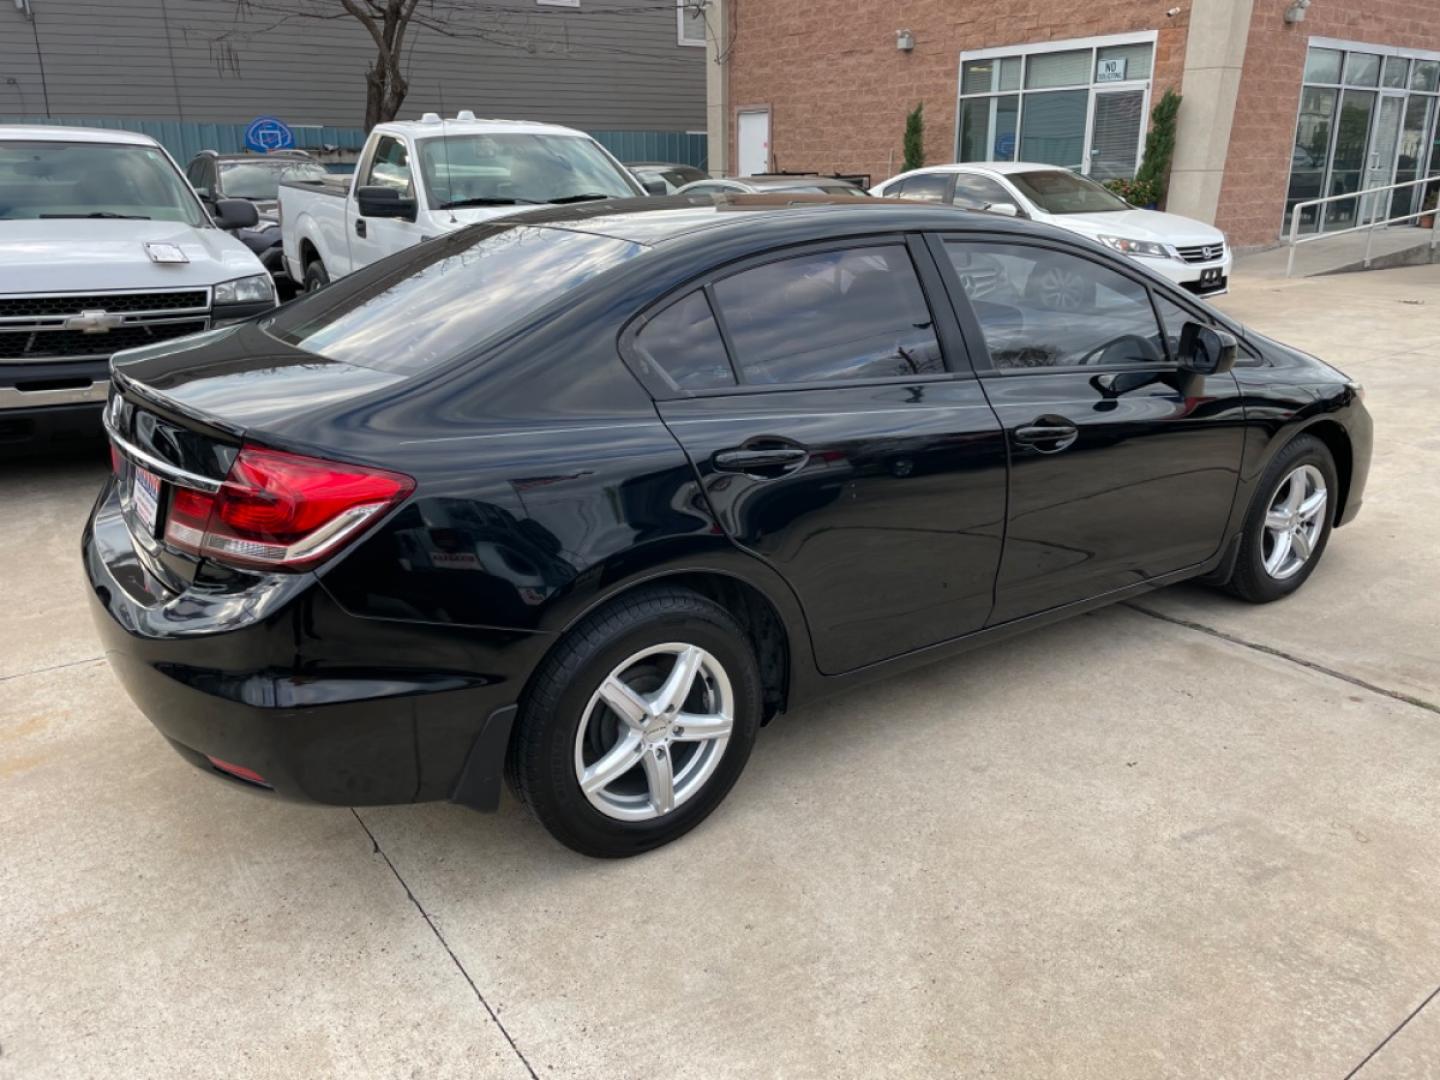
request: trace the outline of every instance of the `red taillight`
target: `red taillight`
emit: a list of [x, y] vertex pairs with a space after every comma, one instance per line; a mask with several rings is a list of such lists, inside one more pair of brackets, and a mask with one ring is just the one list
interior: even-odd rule
[[241, 448], [218, 494], [175, 487], [166, 521], [165, 540], [180, 550], [240, 565], [300, 570], [316, 564], [360, 532], [414, 489], [414, 480], [402, 474], [330, 462], [287, 452], [247, 446]]
[[123, 459], [116, 445], [112, 441], [109, 446], [110, 457], [113, 475], [117, 476], [121, 475]]

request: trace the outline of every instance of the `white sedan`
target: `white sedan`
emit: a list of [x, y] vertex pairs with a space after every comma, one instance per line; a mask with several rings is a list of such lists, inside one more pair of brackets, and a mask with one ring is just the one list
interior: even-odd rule
[[1135, 208], [1098, 183], [1062, 167], [1043, 164], [998, 162], [940, 165], [903, 173], [871, 189], [871, 195], [920, 199], [1042, 221], [1095, 240], [1128, 255], [1199, 296], [1211, 297], [1226, 293], [1233, 259], [1222, 232], [1210, 225], [1178, 215]]

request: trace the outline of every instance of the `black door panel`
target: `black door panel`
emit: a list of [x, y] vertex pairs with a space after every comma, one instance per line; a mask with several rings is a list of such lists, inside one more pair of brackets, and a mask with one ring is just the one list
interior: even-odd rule
[[[992, 622], [1001, 622], [1140, 582], [1205, 560], [1219, 548], [1235, 490], [1244, 438], [1244, 414], [1233, 375], [1223, 374], [1182, 386], [1175, 372], [1162, 372], [1152, 381], [1109, 397], [1102, 377], [1074, 372], [1036, 373], [982, 380], [1012, 442], [1012, 468], [1008, 530]], [[1038, 427], [1053, 427], [1051, 440], [1025, 434]], [[1076, 430], [1067, 443], [1058, 429], [1066, 423]]]
[[[797, 592], [810, 624], [818, 665], [827, 675], [846, 671], [981, 628], [989, 614], [1002, 541], [1005, 506], [1005, 447], [994, 415], [975, 380], [938, 379], [906, 385], [808, 389], [673, 400], [658, 404], [663, 418], [690, 455], [721, 526], [734, 540], [778, 569]], [[758, 460], [750, 471], [730, 455], [745, 448], [777, 456], [781, 448], [803, 451], [803, 463]]]

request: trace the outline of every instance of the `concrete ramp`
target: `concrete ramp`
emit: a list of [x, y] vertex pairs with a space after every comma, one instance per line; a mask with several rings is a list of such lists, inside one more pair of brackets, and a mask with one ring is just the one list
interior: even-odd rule
[[[1295, 249], [1293, 277], [1306, 277], [1440, 262], [1440, 246], [1432, 246], [1433, 231], [1412, 226], [1396, 226], [1376, 229], [1370, 242], [1370, 263], [1366, 265], [1367, 236], [1363, 233], [1354, 233], [1301, 243]], [[1288, 246], [1282, 244], [1272, 248], [1237, 255], [1235, 271], [1264, 277], [1285, 277], [1289, 251]]]

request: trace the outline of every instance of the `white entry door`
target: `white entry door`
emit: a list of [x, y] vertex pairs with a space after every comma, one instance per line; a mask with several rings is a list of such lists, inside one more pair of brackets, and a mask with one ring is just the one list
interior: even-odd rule
[[737, 175], [745, 176], [768, 172], [770, 167], [770, 115], [768, 110], [742, 111], [738, 116], [737, 146], [738, 150]]

